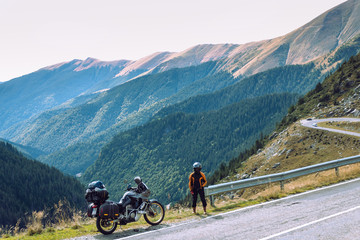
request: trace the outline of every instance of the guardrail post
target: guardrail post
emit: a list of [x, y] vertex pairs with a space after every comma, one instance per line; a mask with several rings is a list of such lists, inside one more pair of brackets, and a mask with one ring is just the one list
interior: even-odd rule
[[335, 167], [335, 172], [337, 177], [339, 177], [339, 168], [337, 167]]
[[284, 180], [280, 181], [280, 185], [281, 191], [284, 191], [284, 181], [282, 181]]
[[215, 207], [214, 200], [214, 196], [212, 195], [210, 195], [210, 205], [214, 207]]

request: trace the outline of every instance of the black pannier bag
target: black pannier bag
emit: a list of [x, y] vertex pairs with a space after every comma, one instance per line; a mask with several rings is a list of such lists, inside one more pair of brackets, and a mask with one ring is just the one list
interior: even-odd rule
[[100, 218], [118, 218], [119, 216], [119, 207], [117, 203], [115, 202], [110, 201], [106, 201], [103, 205], [100, 206], [99, 213]]
[[101, 204], [106, 201], [109, 197], [108, 191], [106, 189], [104, 184], [100, 181], [94, 181], [88, 185], [88, 189], [86, 191], [85, 197], [87, 201], [93, 203], [97, 204]]
[[95, 181], [91, 182], [88, 186], [88, 189], [94, 189], [96, 188], [105, 189], [105, 186], [101, 181], [97, 180], [99, 181]]

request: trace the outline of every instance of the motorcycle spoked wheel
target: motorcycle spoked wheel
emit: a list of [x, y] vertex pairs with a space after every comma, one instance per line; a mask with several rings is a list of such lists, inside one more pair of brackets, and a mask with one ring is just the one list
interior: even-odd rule
[[112, 234], [116, 229], [118, 223], [113, 221], [110, 219], [105, 219], [98, 217], [97, 216], [96, 224], [97, 228], [101, 233], [105, 235]]
[[156, 201], [152, 201], [148, 206], [146, 210], [146, 214], [144, 214], [144, 218], [148, 224], [149, 223], [151, 225], [156, 225], [160, 224], [163, 220], [165, 216], [165, 212], [164, 208], [160, 202]]

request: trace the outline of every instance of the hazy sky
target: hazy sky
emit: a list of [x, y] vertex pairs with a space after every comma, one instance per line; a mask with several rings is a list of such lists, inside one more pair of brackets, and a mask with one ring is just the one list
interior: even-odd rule
[[0, 81], [6, 81], [37, 70], [43, 67], [74, 59], [84, 59], [91, 57], [106, 61], [123, 59], [136, 60], [156, 52], [163, 51], [178, 52], [198, 44], [211, 43], [235, 43], [239, 44], [273, 38], [283, 35], [305, 24], [327, 10], [345, 1], [343, 0], [168, 0], [0, 0]]

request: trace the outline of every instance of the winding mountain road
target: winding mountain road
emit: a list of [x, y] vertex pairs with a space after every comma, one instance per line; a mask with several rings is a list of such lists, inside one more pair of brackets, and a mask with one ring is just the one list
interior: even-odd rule
[[[353, 180], [276, 200], [244, 208], [226, 213], [210, 216], [205, 216], [201, 219], [191, 221], [179, 224], [169, 225], [163, 225], [141, 229], [121, 231], [109, 236], [100, 235], [83, 237], [74, 239], [102, 240], [107, 239], [188, 239], [246, 239], [269, 240], [290, 239], [288, 240], [305, 239], [359, 239], [360, 233], [360, 228], [358, 227], [360, 223], [360, 178]], [[338, 132], [340, 130], [317, 127], [317, 123], [324, 121], [360, 121], [360, 119], [330, 118], [329, 119], [301, 120], [303, 126], [329, 131]], [[346, 131], [340, 133], [360, 136], [360, 134]]]

